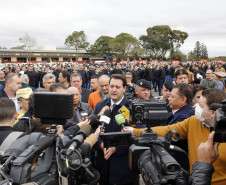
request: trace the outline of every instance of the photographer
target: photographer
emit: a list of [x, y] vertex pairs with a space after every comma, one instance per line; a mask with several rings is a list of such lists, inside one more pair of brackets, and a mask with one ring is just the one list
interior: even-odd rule
[[[214, 125], [215, 111], [209, 109], [212, 103], [219, 103], [226, 98], [226, 93], [221, 90], [217, 89], [207, 89], [202, 91], [202, 95], [199, 100], [199, 104], [195, 110], [195, 116], [191, 116], [191, 117], [181, 122], [172, 125], [156, 127], [154, 127], [151, 129], [159, 135], [157, 136], [164, 136], [170, 130], [176, 130], [180, 135], [180, 140], [188, 139], [189, 156], [190, 166], [190, 170], [195, 161], [198, 161], [198, 155], [197, 157], [198, 147], [202, 141], [207, 140], [210, 130]], [[213, 185], [221, 185], [226, 183], [226, 167], [225, 169], [226, 161], [226, 157], [224, 154], [226, 151], [226, 144], [222, 143], [219, 147], [219, 152], [220, 156], [219, 157], [214, 164], [215, 172], [213, 175], [212, 182]], [[131, 131], [138, 137], [140, 137], [141, 131], [145, 129], [135, 129], [131, 127], [126, 127], [122, 130], [127, 131]]]

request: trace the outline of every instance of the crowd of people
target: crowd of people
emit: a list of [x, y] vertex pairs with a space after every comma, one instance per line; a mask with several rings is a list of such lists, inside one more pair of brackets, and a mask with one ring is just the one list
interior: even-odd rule
[[[81, 125], [81, 120], [93, 114], [98, 117], [103, 116], [106, 110], [111, 111], [110, 123], [105, 125], [104, 133], [112, 132], [129, 131], [138, 137], [145, 128], [146, 124], [134, 125], [128, 119], [124, 130], [116, 123], [115, 116], [119, 113], [119, 109], [129, 100], [142, 100], [159, 99], [167, 101], [168, 118], [167, 123], [159, 127], [152, 127], [153, 131], [159, 136], [164, 136], [170, 130], [176, 130], [180, 135], [180, 142], [173, 143], [184, 150], [188, 154], [189, 158], [186, 162], [186, 156], [180, 155], [173, 156], [186, 171], [193, 170], [191, 174], [195, 174], [190, 179], [193, 183], [210, 182], [213, 173], [212, 183], [215, 185], [226, 184], [226, 158], [224, 154], [226, 151], [226, 146], [222, 142], [220, 145], [213, 142], [213, 132], [209, 137], [210, 131], [214, 130], [214, 123], [215, 111], [210, 108], [211, 103], [219, 103], [226, 98], [224, 81], [226, 66], [225, 62], [217, 62], [187, 62], [183, 63], [173, 62], [151, 63], [152, 62], [134, 65], [130, 64], [109, 64], [105, 63], [100, 65], [86, 64], [78, 64], [70, 63], [63, 66], [61, 63], [54, 66], [47, 64], [36, 65], [32, 64], [26, 64], [19, 66], [6, 66], [0, 73], [0, 100], [6, 98], [10, 99], [14, 102], [16, 110], [15, 118], [13, 124], [6, 124], [4, 119], [0, 117], [0, 126], [1, 144], [10, 132], [15, 131], [20, 131], [28, 134], [32, 132], [40, 131], [46, 134], [48, 126], [41, 124], [39, 120], [34, 117], [33, 92], [58, 92], [71, 93], [74, 95], [73, 104], [73, 117], [67, 120], [66, 125], [58, 131], [59, 135], [72, 126]], [[139, 184], [139, 176], [133, 173], [129, 167], [128, 158], [129, 146], [122, 146], [105, 148], [102, 139], [99, 137], [93, 148], [92, 156], [93, 164], [100, 174], [99, 185], [120, 184], [124, 185], [135, 184]], [[211, 173], [202, 171], [210, 169]], [[93, 127], [94, 134], [97, 127]], [[202, 168], [197, 167], [197, 160], [198, 164]], [[202, 180], [203, 173], [205, 181]], [[158, 97], [153, 95], [158, 93]]]

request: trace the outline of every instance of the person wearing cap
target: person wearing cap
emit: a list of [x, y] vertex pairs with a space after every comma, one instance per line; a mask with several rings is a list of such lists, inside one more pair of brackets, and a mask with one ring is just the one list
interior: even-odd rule
[[18, 100], [18, 103], [21, 108], [22, 109], [18, 112], [19, 114], [18, 118], [25, 114], [28, 110], [28, 104], [29, 98], [32, 93], [32, 89], [28, 87], [28, 88], [19, 89], [16, 93], [16, 96]]
[[223, 82], [220, 81], [220, 76], [216, 75], [218, 74], [213, 73], [212, 78], [213, 76], [213, 80], [214, 78], [218, 83], [218, 88], [222, 90], [224, 89], [224, 85]]
[[218, 63], [217, 66], [217, 67], [214, 72], [225, 72], [225, 70], [222, 66], [222, 63]]
[[29, 100], [32, 93], [32, 89], [30, 88], [25, 88], [23, 89], [19, 89], [16, 94], [16, 95], [18, 99], [18, 104], [20, 105], [21, 109], [18, 113], [19, 114], [17, 118], [17, 120], [14, 124], [13, 129], [15, 131], [28, 132], [30, 128], [30, 122], [32, 118], [31, 112], [29, 110]]
[[137, 81], [136, 85], [135, 92], [137, 95], [137, 99], [140, 100], [149, 100], [151, 97], [151, 87], [150, 83], [146, 80], [144, 79], [140, 79], [142, 80]]

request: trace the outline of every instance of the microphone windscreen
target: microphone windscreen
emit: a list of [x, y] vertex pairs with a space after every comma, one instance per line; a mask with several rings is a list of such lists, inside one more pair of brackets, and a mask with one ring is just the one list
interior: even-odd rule
[[212, 103], [210, 106], [210, 110], [214, 110], [215, 111], [220, 108], [222, 108], [223, 105], [219, 103]]
[[119, 114], [115, 116], [115, 120], [118, 125], [125, 124], [125, 119], [123, 115]]
[[110, 119], [111, 115], [111, 111], [108, 109], [106, 110], [105, 111], [103, 115], [109, 117]]
[[86, 133], [86, 135], [87, 137], [90, 133], [92, 128], [91, 125], [88, 124], [88, 125], [83, 126], [80, 130], [79, 132], [82, 131]]

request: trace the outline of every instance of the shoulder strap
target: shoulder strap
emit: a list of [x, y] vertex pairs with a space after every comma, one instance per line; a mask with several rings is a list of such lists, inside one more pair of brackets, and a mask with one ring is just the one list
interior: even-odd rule
[[13, 132], [11, 133], [7, 136], [3, 142], [0, 147], [0, 155], [3, 156], [5, 152], [11, 145], [23, 132]]

